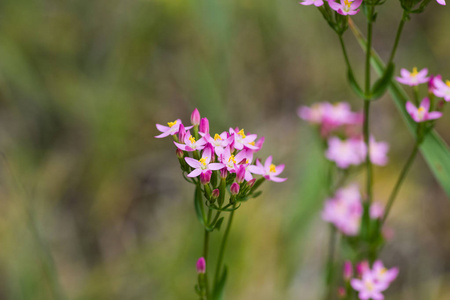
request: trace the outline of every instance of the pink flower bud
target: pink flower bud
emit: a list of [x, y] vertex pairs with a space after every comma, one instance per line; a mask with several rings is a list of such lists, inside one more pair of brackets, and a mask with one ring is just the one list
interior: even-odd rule
[[339, 298], [345, 298], [346, 296], [346, 291], [344, 287], [339, 287], [338, 290], [338, 294]]
[[201, 173], [200, 176], [200, 180], [201, 184], [205, 185], [209, 183], [211, 179], [212, 171], [210, 170], [206, 170], [206, 171]]
[[186, 132], [185, 128], [183, 124], [180, 124], [179, 130], [178, 133], [178, 137], [179, 143], [184, 143], [184, 139], [185, 139]]
[[358, 276], [358, 277], [362, 277], [367, 271], [371, 271], [370, 270], [369, 262], [367, 261], [362, 261], [356, 265], [356, 272]]
[[250, 188], [253, 187], [256, 181], [256, 179], [254, 178], [250, 180], [250, 182], [249, 180], [247, 184]]
[[373, 219], [378, 219], [383, 217], [384, 213], [384, 206], [379, 202], [373, 202], [370, 207], [370, 218]]
[[200, 123], [200, 114], [197, 108], [195, 108], [191, 115], [191, 124], [195, 126], [198, 126]]
[[220, 193], [219, 189], [214, 189], [212, 192], [211, 198], [212, 197], [213, 199], [217, 199], [219, 197]]
[[348, 281], [352, 278], [353, 274], [353, 267], [351, 262], [350, 261], [346, 261], [344, 264], [343, 274], [344, 280]]
[[237, 195], [239, 192], [240, 188], [239, 184], [238, 184], [235, 182], [231, 185], [230, 190], [231, 194], [233, 195]]
[[239, 184], [243, 182], [245, 177], [246, 170], [244, 165], [239, 165], [236, 169], [236, 182]]
[[206, 134], [210, 133], [209, 132], [209, 122], [207, 118], [202, 118], [200, 122], [199, 128], [199, 132]]
[[206, 271], [206, 262], [204, 258], [202, 257], [200, 258], [199, 258], [196, 264], [197, 273], [200, 274], [204, 274]]
[[220, 172], [220, 176], [222, 179], [226, 179], [228, 174], [227, 168], [223, 168], [218, 172]]
[[428, 83], [428, 89], [430, 93], [434, 91], [436, 89], [436, 85], [435, 83], [436, 79], [438, 81], [442, 80], [442, 76], [440, 75], [430, 75]]
[[180, 159], [182, 159], [184, 156], [184, 152], [180, 149], [177, 148], [176, 153], [177, 157]]

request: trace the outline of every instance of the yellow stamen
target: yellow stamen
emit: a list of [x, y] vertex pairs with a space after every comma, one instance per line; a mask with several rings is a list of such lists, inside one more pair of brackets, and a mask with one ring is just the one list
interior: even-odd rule
[[382, 268], [380, 271], [381, 276], [382, 275], [386, 273], [387, 271], [387, 269], [386, 268]]
[[175, 122], [169, 122], [167, 123], [170, 128], [175, 125], [177, 124], [177, 120], [173, 121]]
[[369, 282], [368, 283], [367, 281], [366, 286], [369, 291], [372, 291], [374, 288], [373, 284]]
[[248, 164], [249, 162], [249, 160], [247, 158], [245, 164]]
[[231, 155], [228, 161], [229, 162], [231, 162], [236, 163], [235, 156], [233, 155]]
[[276, 166], [273, 164], [271, 164], [269, 170], [271, 173], [275, 173], [276, 171]]
[[347, 0], [344, 0], [345, 7], [346, 6], [350, 6], [351, 3]]
[[418, 108], [418, 112], [421, 113], [425, 111], [424, 106], [423, 108], [422, 106]]
[[244, 129], [242, 129], [238, 132], [238, 136], [239, 134], [243, 139], [247, 137], [246, 136], [244, 132]]
[[194, 144], [196, 142], [194, 137], [192, 136], [190, 136], [189, 139], [192, 144]]
[[252, 142], [248, 143], [253, 146], [255, 146], [255, 142], [254, 141]]
[[214, 141], [221, 140], [223, 139], [217, 134], [215, 134], [214, 139]]
[[417, 76], [419, 72], [418, 71], [417, 67], [414, 67], [412, 72], [411, 75], [413, 77]]
[[206, 166], [206, 157], [203, 158], [203, 157], [198, 161], [204, 166]]
[[449, 86], [450, 88], [450, 80], [446, 80], [446, 82], [445, 82], [447, 86]]

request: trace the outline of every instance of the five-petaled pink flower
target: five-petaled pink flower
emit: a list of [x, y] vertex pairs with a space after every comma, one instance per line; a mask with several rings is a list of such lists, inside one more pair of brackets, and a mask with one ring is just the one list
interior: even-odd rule
[[303, 2], [299, 2], [300, 4], [305, 5], [313, 5], [317, 7], [319, 7], [323, 5], [324, 4], [323, 0], [304, 0]]
[[210, 147], [206, 147], [202, 154], [202, 158], [199, 160], [194, 159], [186, 156], [185, 160], [194, 170], [187, 175], [189, 177], [196, 177], [200, 175], [200, 174], [209, 170], [217, 170], [221, 169], [225, 167], [225, 165], [221, 163], [210, 163], [211, 161], [211, 156], [214, 155], [212, 152]]
[[[157, 138], [161, 138], [165, 137], [169, 135], [174, 135], [178, 133], [180, 126], [182, 123], [180, 119], [178, 119], [172, 122], [167, 122], [168, 126], [160, 125], [162, 124], [156, 124], [157, 129], [163, 133], [154, 137]], [[191, 126], [184, 128], [187, 130], [193, 127]]]
[[387, 154], [387, 153], [389, 149], [389, 144], [385, 142], [376, 142], [374, 137], [371, 136], [370, 139], [369, 143], [370, 149], [370, 159], [373, 164], [377, 165], [382, 166], [386, 165], [388, 161]]
[[376, 276], [370, 272], [365, 272], [360, 280], [355, 278], [350, 281], [351, 285], [355, 290], [359, 292], [359, 299], [364, 300], [372, 299], [375, 300], [383, 300], [384, 298], [383, 294], [381, 293], [384, 289], [384, 285], [380, 284], [377, 280]]
[[412, 73], [407, 70], [403, 68], [400, 71], [401, 77], [396, 77], [396, 80], [401, 83], [407, 85], [412, 86], [416, 86], [423, 83], [427, 83], [429, 81], [429, 77], [427, 77], [428, 72], [428, 68], [425, 68], [420, 71], [415, 67], [414, 67]]
[[359, 11], [359, 6], [361, 5], [362, 1], [363, 0], [356, 0], [352, 1], [346, 0], [341, 0], [341, 3], [337, 3], [336, 0], [329, 0], [328, 3], [331, 8], [337, 12], [342, 15], [354, 15], [358, 13]]
[[248, 136], [244, 134], [244, 129], [239, 130], [238, 128], [234, 129], [230, 128], [229, 132], [234, 138], [233, 147], [238, 150], [242, 150], [245, 147], [255, 150], [259, 150], [259, 149], [255, 144], [255, 140], [258, 136], [255, 134], [249, 134]]
[[428, 98], [424, 98], [426, 99], [423, 99], [418, 108], [408, 101], [406, 104], [406, 109], [414, 121], [418, 122], [423, 122], [440, 118], [442, 115], [442, 113], [437, 111], [430, 112], [430, 101]]
[[184, 137], [184, 144], [178, 143], [174, 141], [174, 143], [180, 150], [191, 152], [197, 150], [201, 150], [205, 147], [206, 141], [203, 137], [196, 141], [194, 136], [191, 135], [189, 131], [188, 130]]
[[326, 158], [330, 160], [335, 162], [338, 167], [345, 169], [352, 165], [357, 165], [361, 164], [364, 160], [366, 151], [365, 145], [361, 139], [354, 139], [342, 140], [337, 137], [331, 137], [328, 141], [328, 148], [326, 152]]
[[208, 134], [204, 136], [207, 142], [211, 144], [214, 148], [215, 149], [215, 153], [219, 156], [223, 153], [225, 147], [227, 147], [234, 139], [234, 137], [230, 136], [229, 137], [226, 131], [220, 134], [215, 134], [213, 138]]
[[285, 165], [284, 164], [276, 166], [277, 165], [272, 164], [272, 156], [269, 156], [266, 160], [264, 165], [262, 165], [260, 161], [256, 159], [256, 167], [255, 165], [251, 165], [247, 168], [250, 172], [255, 174], [262, 175], [265, 179], [270, 180], [276, 182], [283, 182], [288, 179], [286, 178], [281, 178], [277, 177], [284, 169]]
[[444, 98], [445, 101], [450, 101], [450, 81], [448, 80], [447, 79], [444, 83], [440, 77], [439, 78], [435, 78], [433, 82], [434, 86], [433, 93], [438, 97]]
[[378, 261], [375, 261], [372, 268], [372, 272], [376, 279], [383, 289], [384, 290], [388, 288], [392, 281], [394, 281], [398, 275], [399, 271], [397, 267], [394, 267], [390, 269], [386, 269], [383, 264], [381, 260], [376, 260]]

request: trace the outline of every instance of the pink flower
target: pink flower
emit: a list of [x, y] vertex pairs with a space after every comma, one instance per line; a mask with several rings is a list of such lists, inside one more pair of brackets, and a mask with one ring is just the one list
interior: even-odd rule
[[428, 72], [428, 68], [425, 68], [420, 71], [418, 71], [416, 67], [414, 67], [412, 72], [410, 72], [402, 67], [401, 72], [400, 70], [401, 77], [396, 77], [397, 81], [403, 84], [411, 86], [416, 86], [423, 83], [427, 83], [429, 79], [427, 76]]
[[445, 7], [446, 3], [445, 0], [437, 0], [437, 3], [441, 5], [444, 5]]
[[204, 274], [206, 271], [206, 262], [204, 258], [202, 257], [200, 258], [199, 258], [196, 264], [197, 273], [200, 274]]
[[230, 191], [232, 195], [236, 195], [239, 194], [240, 188], [239, 184], [235, 182], [230, 186]]
[[165, 137], [169, 135], [174, 135], [178, 133], [180, 126], [182, 123], [180, 119], [178, 119], [172, 122], [167, 122], [168, 126], [160, 125], [161, 124], [156, 124], [157, 129], [163, 133], [154, 137], [157, 138], [161, 138]]
[[299, 107], [297, 111], [297, 113], [300, 118], [313, 124], [321, 124], [323, 120], [323, 117], [325, 113], [325, 111], [330, 104], [326, 102], [322, 103], [318, 103], [314, 104], [310, 107], [304, 106]]
[[408, 101], [406, 104], [406, 109], [414, 121], [418, 122], [424, 122], [426, 121], [440, 118], [442, 115], [442, 113], [436, 111], [430, 112], [430, 102], [428, 98], [424, 98], [421, 103], [419, 107], [420, 108], [415, 107], [412, 103]]
[[197, 108], [195, 108], [191, 115], [191, 119], [190, 117], [191, 123], [192, 125], [197, 126], [200, 124], [200, 114]]
[[251, 134], [247, 136], [245, 135], [244, 130], [244, 129], [239, 130], [239, 128], [234, 129], [230, 128], [229, 133], [234, 137], [234, 141], [233, 146], [236, 149], [241, 150], [245, 147], [246, 147], [253, 150], [259, 150], [259, 148], [255, 146], [255, 142], [254, 142], [257, 137], [257, 135], [255, 134]]
[[444, 98], [445, 101], [450, 101], [450, 81], [448, 80], [444, 83], [441, 78], [435, 78], [434, 82], [433, 82], [435, 87], [433, 91], [436, 96], [442, 98]]
[[384, 298], [383, 294], [380, 292], [384, 291], [383, 286], [378, 283], [376, 277], [370, 272], [366, 272], [368, 273], [364, 273], [362, 279], [353, 279], [350, 281], [352, 288], [359, 292], [359, 299], [364, 300], [372, 299], [375, 300], [383, 300]]
[[384, 206], [379, 202], [373, 202], [370, 207], [370, 218], [374, 219], [378, 219], [383, 217], [384, 213]]
[[206, 118], [202, 118], [200, 121], [199, 129], [199, 133], [204, 135], [205, 134], [209, 134], [209, 120]]
[[214, 148], [215, 152], [219, 157], [223, 152], [225, 147], [226, 147], [231, 144], [231, 143], [234, 139], [234, 137], [230, 136], [229, 137], [227, 132], [224, 132], [219, 135], [220, 134], [215, 134], [213, 139], [209, 134], [208, 134], [204, 136], [204, 137], [208, 143], [210, 143]]
[[345, 169], [352, 165], [357, 165], [361, 164], [364, 160], [366, 151], [365, 146], [361, 139], [354, 139], [342, 140], [336, 137], [331, 137], [328, 141], [328, 148], [326, 152], [326, 158], [330, 160], [335, 162], [339, 168]]
[[334, 0], [329, 0], [328, 3], [331, 8], [337, 12], [342, 15], [354, 15], [358, 13], [359, 11], [358, 7], [362, 4], [362, 0], [349, 1], [350, 0], [343, 0], [343, 3], [338, 3]]
[[270, 180], [276, 182], [283, 182], [287, 180], [287, 178], [281, 178], [277, 177], [284, 169], [284, 164], [276, 166], [277, 165], [272, 164], [272, 156], [269, 156], [266, 160], [264, 165], [262, 165], [260, 161], [256, 159], [256, 167], [255, 165], [251, 165], [247, 168], [250, 172], [255, 174], [262, 175], [265, 179]]
[[392, 268], [390, 269], [386, 269], [381, 261], [382, 260], [377, 260], [376, 262], [375, 260], [372, 270], [372, 272], [378, 283], [383, 289], [384, 290], [388, 288], [392, 281], [394, 281], [398, 275], [399, 271], [397, 267]]
[[174, 143], [180, 150], [191, 152], [197, 150], [201, 150], [206, 147], [205, 146], [206, 142], [204, 138], [203, 137], [196, 141], [194, 136], [191, 135], [189, 131], [185, 134], [184, 140], [184, 144], [179, 143], [175, 142]]
[[196, 177], [200, 175], [200, 174], [208, 171], [209, 170], [217, 170], [221, 169], [225, 167], [225, 165], [221, 163], [210, 163], [212, 158], [211, 156], [212, 152], [209, 146], [203, 151], [202, 156], [203, 157], [199, 160], [194, 159], [186, 156], [185, 160], [194, 170], [187, 175], [189, 177]]
[[433, 92], [437, 89], [436, 82], [438, 81], [442, 81], [442, 76], [440, 75], [430, 75], [428, 83], [428, 91], [431, 93], [435, 93]]
[[343, 271], [343, 276], [344, 280], [348, 281], [353, 275], [353, 267], [351, 261], [345, 261]]
[[313, 5], [317, 7], [319, 7], [323, 5], [324, 4], [323, 0], [304, 0], [303, 2], [299, 2], [300, 4], [305, 5]]
[[[370, 137], [370, 143], [369, 141], [370, 151], [370, 159], [373, 164], [382, 166], [386, 165], [388, 161], [387, 154], [387, 153], [389, 149], [389, 144], [385, 142], [376, 142], [374, 137]], [[365, 153], [364, 156], [366, 155]]]

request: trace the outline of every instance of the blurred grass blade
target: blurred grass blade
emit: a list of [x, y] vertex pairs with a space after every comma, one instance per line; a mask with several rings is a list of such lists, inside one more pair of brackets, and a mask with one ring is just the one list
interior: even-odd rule
[[213, 296], [213, 300], [223, 300], [224, 298], [224, 288], [226, 283], [228, 270], [227, 272], [227, 267], [225, 266], [222, 274], [218, 283], [217, 284], [214, 288]]
[[[448, 196], [450, 197], [450, 154], [449, 147], [437, 133], [433, 129], [427, 136], [420, 148], [422, 154], [437, 180]], [[417, 125], [409, 116], [405, 108], [406, 101], [409, 101], [407, 94], [399, 84], [393, 81], [392, 80], [389, 88], [389, 92], [405, 122], [413, 135], [415, 135]], [[378, 74], [383, 74], [386, 66], [374, 49], [372, 49], [372, 58], [371, 63], [373, 67]], [[354, 23], [349, 20], [349, 26], [362, 48], [365, 49], [366, 45], [366, 40]]]

